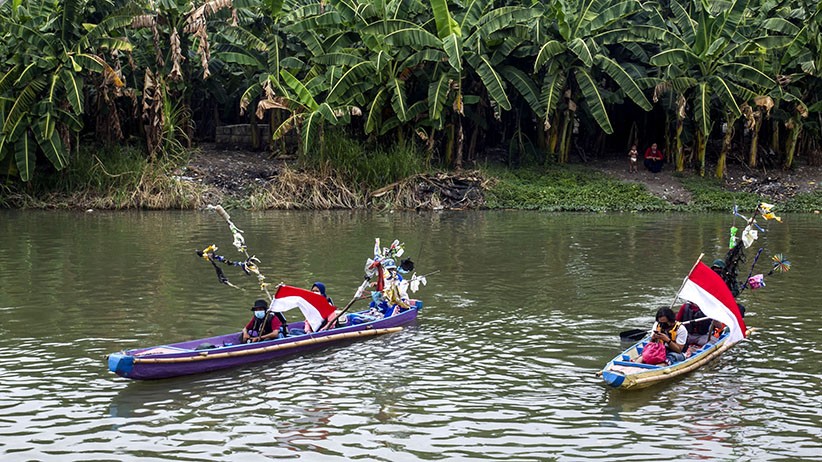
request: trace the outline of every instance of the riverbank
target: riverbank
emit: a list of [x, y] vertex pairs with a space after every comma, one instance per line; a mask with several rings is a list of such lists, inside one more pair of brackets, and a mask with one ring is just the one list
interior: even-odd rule
[[[677, 173], [668, 165], [657, 175], [640, 168], [637, 172], [629, 172], [627, 160], [619, 159], [593, 160], [585, 164], [553, 165], [543, 168], [508, 169], [489, 162], [469, 171], [417, 175], [366, 193], [343, 191], [345, 182], [337, 178], [318, 178], [309, 173], [295, 171], [293, 158], [273, 158], [261, 153], [218, 150], [209, 145], [204, 145], [192, 155], [191, 162], [180, 172], [192, 181], [206, 186], [223, 201], [238, 202], [243, 206], [257, 209], [282, 208], [353, 208], [365, 207], [440, 210], [447, 209], [516, 209], [558, 211], [726, 211], [735, 204], [751, 207], [762, 200], [779, 203], [782, 210], [807, 213], [822, 210], [822, 168], [799, 166], [790, 171], [755, 171], [740, 165], [729, 165], [727, 177], [721, 181], [710, 177], [701, 177], [691, 172]], [[302, 189], [316, 189], [314, 195], [303, 190], [298, 194], [283, 193], [282, 174], [289, 176], [301, 175]], [[264, 196], [277, 197], [276, 201], [266, 201]]]
[[332, 167], [326, 166], [324, 174], [302, 168], [292, 156], [273, 157], [268, 153], [218, 149], [212, 144], [202, 144], [182, 157], [155, 164], [147, 163], [139, 152], [127, 150], [106, 156], [85, 156], [94, 160], [87, 164], [71, 164], [68, 171], [52, 174], [51, 178], [36, 184], [0, 185], [0, 207], [26, 208], [125, 209], [196, 209], [219, 203], [249, 209], [356, 209], [360, 208], [434, 210], [507, 209], [596, 212], [665, 211], [726, 211], [735, 204], [749, 208], [761, 201], [777, 203], [784, 212], [818, 213], [822, 208], [822, 168], [800, 165], [788, 172], [777, 170], [752, 170], [740, 165], [729, 165], [727, 177], [721, 181], [710, 177], [701, 177], [690, 171], [676, 173], [669, 164], [657, 175], [640, 168], [638, 172], [630, 172], [626, 159], [599, 159], [584, 163], [512, 169], [487, 161], [470, 170], [458, 172], [432, 172], [416, 174], [399, 181], [374, 187], [355, 184]]

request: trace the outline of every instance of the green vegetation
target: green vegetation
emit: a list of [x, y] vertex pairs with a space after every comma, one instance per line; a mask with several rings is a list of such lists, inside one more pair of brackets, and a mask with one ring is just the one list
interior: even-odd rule
[[[762, 198], [754, 194], [743, 192], [733, 192], [724, 190], [721, 186], [721, 182], [715, 179], [696, 177], [691, 176], [681, 178], [681, 182], [692, 194], [692, 203], [689, 207], [689, 210], [696, 211], [726, 211], [731, 209], [733, 205], [737, 205], [744, 210], [753, 210], [762, 200]], [[780, 210], [784, 210], [781, 205], [780, 203]]]
[[819, 213], [822, 209], [822, 191], [817, 191], [807, 194], [800, 194], [783, 204], [781, 209], [786, 212], [809, 213]]
[[604, 175], [579, 166], [553, 166], [541, 171], [535, 170], [516, 170], [486, 169], [487, 174], [499, 178], [489, 192], [487, 203], [490, 208], [519, 209], [531, 209], [547, 211], [594, 211], [598, 212], [611, 211], [661, 211], [670, 209], [669, 203], [653, 196], [642, 185], [624, 183], [608, 178]]
[[[481, 161], [490, 150], [504, 151], [511, 167], [535, 162], [547, 166], [545, 178], [519, 185], [521, 172], [500, 172], [500, 183], [513, 189], [494, 192], [493, 206], [530, 203], [533, 208], [571, 210], [605, 210], [666, 208], [634, 186], [611, 184], [592, 175], [570, 195], [566, 180], [580, 174], [563, 168], [576, 153], [597, 156], [623, 151], [632, 143], [658, 142], [679, 172], [690, 168], [703, 177], [709, 164], [716, 165], [714, 177], [723, 177], [728, 159], [742, 159], [752, 168], [792, 168], [797, 159], [820, 164], [822, 153], [822, 4], [817, 0], [750, 1], [746, 0], [571, 0], [541, 2], [514, 0], [147, 0], [7, 0], [0, 3], [0, 171], [3, 175], [2, 206], [20, 203], [16, 194], [54, 187], [54, 197], [83, 194], [71, 188], [125, 188], [108, 193], [111, 206], [190, 205], [189, 186], [157, 179], [193, 142], [213, 137], [219, 124], [246, 123], [268, 129], [253, 144], [299, 155], [300, 165], [335, 179], [329, 195], [343, 189], [356, 195], [427, 169], [458, 169]], [[111, 184], [93, 153], [125, 144], [142, 146], [137, 154], [146, 160], [138, 182]], [[695, 182], [696, 208], [710, 209], [731, 198]], [[69, 165], [76, 164], [102, 177], [95, 181], [74, 180]], [[156, 204], [148, 198], [161, 185], [170, 188]], [[795, 202], [797, 210], [809, 207], [813, 198]]]
[[201, 206], [201, 198], [205, 191], [204, 187], [195, 183], [181, 180], [172, 173], [186, 158], [169, 158], [162, 161], [149, 162], [141, 150], [134, 148], [114, 148], [109, 151], [81, 152], [76, 161], [71, 163], [58, 175], [44, 175], [40, 181], [32, 182], [29, 187], [20, 192], [8, 192], [4, 199], [9, 206], [29, 208], [70, 208], [123, 209], [133, 208], [154, 209], [192, 208]]
[[329, 175], [333, 172], [340, 172], [343, 180], [357, 190], [375, 189], [425, 171], [426, 167], [423, 152], [412, 144], [404, 142], [397, 143], [386, 149], [379, 147], [369, 147], [341, 133], [337, 133], [327, 138], [334, 141], [326, 144], [322, 148], [308, 152], [303, 157], [305, 165], [323, 175]]
[[[719, 180], [694, 176], [681, 176], [680, 181], [691, 194], [691, 201], [688, 205], [672, 204], [654, 196], [641, 184], [627, 183], [612, 179], [601, 173], [576, 165], [563, 166], [552, 166], [545, 169], [527, 169], [509, 170], [491, 167], [483, 169], [484, 174], [497, 179], [486, 194], [488, 208], [554, 211], [622, 212], [627, 211], [685, 211], [689, 212], [728, 211], [735, 205], [747, 210], [755, 208], [763, 198], [755, 194], [744, 192], [733, 192], [725, 190]], [[822, 192], [800, 194], [789, 200], [779, 203], [779, 211], [809, 213], [822, 210]]]

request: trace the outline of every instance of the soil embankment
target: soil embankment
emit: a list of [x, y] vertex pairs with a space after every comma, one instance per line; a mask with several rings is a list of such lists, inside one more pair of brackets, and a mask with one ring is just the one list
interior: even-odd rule
[[[240, 200], [256, 186], [264, 187], [292, 162], [293, 158], [273, 158], [265, 153], [217, 149], [214, 145], [202, 145], [192, 157], [187, 167], [179, 172], [180, 177], [206, 185], [218, 196]], [[392, 202], [414, 207], [411, 203], [420, 204], [416, 208], [437, 209], [455, 209], [478, 208], [483, 206], [482, 190], [489, 183], [474, 172], [467, 172], [461, 175], [420, 175], [375, 191], [371, 195], [372, 200], [391, 198]], [[816, 191], [822, 178], [822, 169], [802, 166], [787, 172], [779, 170], [770, 171], [754, 170], [738, 165], [730, 165], [722, 187], [728, 191], [752, 193], [776, 202], [781, 202], [800, 194]], [[690, 192], [682, 185], [682, 179], [693, 176], [693, 172], [675, 173], [671, 164], [666, 164], [662, 172], [655, 174], [645, 170], [640, 164], [638, 172], [629, 172], [627, 159], [592, 160], [587, 166], [617, 180], [643, 184], [651, 194], [671, 204], [689, 204], [692, 198]], [[412, 196], [403, 200], [400, 195]]]

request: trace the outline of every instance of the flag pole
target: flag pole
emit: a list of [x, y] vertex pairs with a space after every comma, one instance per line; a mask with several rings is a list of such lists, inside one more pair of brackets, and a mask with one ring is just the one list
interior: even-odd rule
[[696, 267], [700, 262], [704, 255], [704, 253], [700, 253], [700, 254], [696, 261], [691, 268], [684, 279], [680, 287], [677, 291], [674, 298], [671, 303], [670, 308], [673, 309], [673, 307], [679, 297], [679, 294], [686, 283], [690, 275]]

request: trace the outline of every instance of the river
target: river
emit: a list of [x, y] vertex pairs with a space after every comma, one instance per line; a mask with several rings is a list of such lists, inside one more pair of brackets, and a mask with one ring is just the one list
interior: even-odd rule
[[104, 355], [125, 349], [168, 343], [238, 330], [250, 318], [249, 306], [260, 293], [253, 278], [227, 267], [226, 276], [245, 291], [218, 284], [212, 267], [193, 253], [213, 243], [229, 258], [238, 256], [225, 223], [209, 212], [53, 212], [0, 210], [0, 461], [202, 460], [411, 461], [685, 460], [810, 460], [822, 454], [822, 367], [819, 358], [822, 242], [822, 221], [818, 215], [787, 215], [783, 224], [771, 222], [757, 243], [767, 248], [756, 267], [767, 272], [771, 254], [782, 251], [793, 264], [791, 272], [766, 277], [767, 287], [742, 293], [747, 323], [756, 333], [717, 360], [681, 379], [642, 390], [625, 392], [607, 388], [594, 374], [623, 348], [618, 332], [651, 325], [656, 307], [668, 304], [700, 252], [707, 263], [724, 254], [731, 214], [551, 214], [532, 212], [377, 213], [373, 212], [231, 212], [268, 280], [306, 287], [321, 279], [338, 305], [348, 301], [359, 283], [375, 237], [403, 240], [420, 273], [438, 270], [415, 295], [426, 303], [417, 322], [401, 332], [240, 369], [152, 382], [135, 382], [108, 372]]

